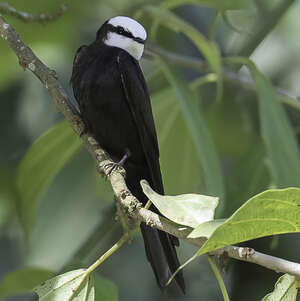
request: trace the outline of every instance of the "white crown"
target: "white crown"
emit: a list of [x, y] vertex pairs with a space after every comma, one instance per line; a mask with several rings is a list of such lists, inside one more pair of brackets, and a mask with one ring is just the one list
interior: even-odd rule
[[[137, 60], [141, 59], [144, 49], [144, 45], [133, 39], [117, 33], [115, 32], [108, 32], [108, 34], [104, 43], [109, 46], [121, 48], [127, 52]], [[139, 38], [145, 40], [147, 36], [146, 32], [143, 26], [136, 21], [128, 17], [122, 16], [116, 16], [107, 22], [115, 27], [121, 26], [126, 31], [130, 32], [135, 38]]]

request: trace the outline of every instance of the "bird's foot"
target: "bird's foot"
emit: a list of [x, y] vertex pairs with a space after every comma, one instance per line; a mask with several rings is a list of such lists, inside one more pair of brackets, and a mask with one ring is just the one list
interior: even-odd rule
[[127, 149], [124, 155], [120, 161], [118, 162], [116, 162], [109, 164], [111, 166], [108, 166], [109, 169], [107, 173], [107, 176], [110, 176], [113, 171], [121, 167], [122, 169], [126, 161], [130, 156], [131, 154], [129, 150]]

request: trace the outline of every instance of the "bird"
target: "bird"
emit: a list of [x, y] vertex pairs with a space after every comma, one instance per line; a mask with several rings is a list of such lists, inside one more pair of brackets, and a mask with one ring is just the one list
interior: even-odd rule
[[[93, 135], [98, 142], [107, 152], [115, 162], [121, 163], [126, 172], [125, 181], [129, 190], [144, 206], [148, 199], [144, 194], [139, 182], [143, 179], [148, 181], [150, 185], [157, 193], [164, 194], [163, 182], [160, 168], [158, 140], [153, 117], [149, 94], [145, 79], [139, 63], [143, 53], [147, 35], [146, 31], [142, 25], [134, 19], [124, 16], [116, 16], [104, 22], [97, 32], [96, 38], [91, 44], [81, 46], [77, 51], [74, 59], [71, 80], [74, 95], [79, 107], [80, 113], [86, 127]], [[163, 291], [167, 282], [180, 265], [175, 248], [179, 243], [178, 238], [141, 223], [140, 227], [144, 242], [146, 255], [152, 267], [158, 285]], [[175, 275], [176, 282], [185, 294], [185, 283], [182, 271]], [[158, 210], [151, 206], [150, 209], [158, 213]]]

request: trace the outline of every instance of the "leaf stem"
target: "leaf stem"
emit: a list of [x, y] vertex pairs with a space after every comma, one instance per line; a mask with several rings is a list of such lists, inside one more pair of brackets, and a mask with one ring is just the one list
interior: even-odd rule
[[230, 301], [225, 285], [221, 275], [214, 261], [211, 256], [207, 255], [208, 261], [214, 273], [217, 280], [223, 296], [224, 301]]
[[114, 253], [128, 240], [128, 234], [126, 234], [122, 236], [120, 240], [116, 243], [107, 251], [99, 258], [86, 270], [86, 274], [90, 274], [92, 272], [102, 263]]

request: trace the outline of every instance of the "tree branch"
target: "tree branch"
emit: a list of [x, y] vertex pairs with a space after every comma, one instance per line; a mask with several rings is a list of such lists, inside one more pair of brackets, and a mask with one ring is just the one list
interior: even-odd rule
[[21, 11], [15, 9], [15, 8], [4, 2], [0, 2], [0, 14], [3, 14], [12, 16], [17, 18], [23, 21], [24, 22], [35, 22], [44, 23], [57, 20], [60, 16], [66, 12], [67, 8], [66, 4], [62, 4], [59, 11], [55, 13], [46, 13], [34, 14]]
[[[0, 16], [0, 35], [8, 44], [18, 57], [20, 65], [25, 69], [30, 70], [42, 83], [48, 91], [58, 110], [62, 113], [69, 122], [74, 131], [80, 136], [84, 145], [96, 160], [98, 173], [106, 175], [110, 181], [116, 198], [122, 203], [127, 210], [129, 216], [140, 222], [144, 222], [153, 227], [171, 234], [185, 240], [189, 243], [199, 247], [205, 242], [205, 238], [201, 238], [191, 239], [187, 238], [192, 229], [188, 227], [184, 227], [176, 224], [161, 216], [142, 207], [136, 198], [131, 193], [126, 186], [124, 178], [124, 171], [122, 168], [109, 173], [110, 167], [113, 162], [92, 136], [91, 134], [83, 132], [84, 124], [76, 109], [71, 103], [61, 84], [57, 80], [56, 73], [41, 62], [35, 55], [29, 47], [25, 45], [15, 30]], [[286, 273], [300, 277], [300, 264], [294, 263], [281, 259], [260, 253], [248, 248], [241, 248], [232, 246], [228, 246], [211, 254], [220, 255], [226, 253], [229, 257], [244, 261], [255, 263], [278, 272]]]

